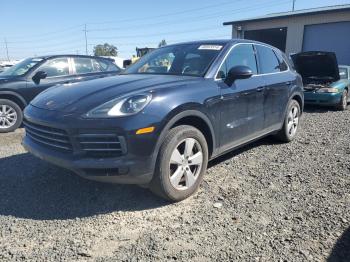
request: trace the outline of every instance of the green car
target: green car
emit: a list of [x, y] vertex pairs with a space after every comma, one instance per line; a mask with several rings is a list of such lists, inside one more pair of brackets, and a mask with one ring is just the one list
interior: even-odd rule
[[349, 93], [350, 83], [350, 66], [338, 66], [337, 59], [335, 53], [319, 51], [309, 51], [311, 52], [306, 52], [295, 54], [291, 56], [296, 70], [303, 78], [304, 88], [304, 98], [305, 104], [321, 105], [330, 106], [334, 106], [339, 110], [345, 110], [350, 99]]

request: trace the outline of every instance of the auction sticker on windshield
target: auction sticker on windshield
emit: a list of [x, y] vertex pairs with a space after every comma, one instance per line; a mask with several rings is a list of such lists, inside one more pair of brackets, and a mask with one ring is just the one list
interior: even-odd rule
[[217, 50], [217, 51], [222, 49], [222, 46], [220, 45], [202, 45], [197, 49], [202, 50]]

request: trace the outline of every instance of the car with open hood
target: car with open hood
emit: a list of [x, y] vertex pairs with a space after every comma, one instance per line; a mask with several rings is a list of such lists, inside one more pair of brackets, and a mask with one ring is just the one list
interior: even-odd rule
[[301, 77], [291, 67], [284, 54], [279, 50], [266, 44], [245, 40], [234, 39], [190, 42], [165, 46], [147, 54], [117, 77], [110, 77], [79, 83], [57, 86], [43, 92], [33, 100], [24, 112], [26, 134], [23, 140], [23, 145], [28, 151], [42, 159], [73, 171], [79, 175], [89, 179], [103, 182], [141, 184], [147, 186], [155, 193], [169, 200], [178, 201], [188, 197], [196, 191], [206, 171], [208, 161], [245, 144], [268, 135], [274, 135], [284, 142], [292, 141], [296, 136], [303, 108], [303, 94]]
[[113, 60], [101, 57], [86, 56], [78, 55], [51, 55], [25, 59], [0, 73], [0, 133], [4, 133], [13, 131], [21, 125], [23, 117], [23, 110], [33, 98], [46, 89], [55, 85], [89, 80], [118, 74], [121, 70], [114, 64]]
[[331, 52], [317, 51], [310, 51], [308, 52], [299, 53], [291, 56], [296, 70], [303, 77], [305, 104], [309, 104], [330, 106], [334, 106], [339, 110], [345, 110], [350, 99], [349, 92], [350, 83], [348, 75], [348, 67], [339, 67], [335, 53]]

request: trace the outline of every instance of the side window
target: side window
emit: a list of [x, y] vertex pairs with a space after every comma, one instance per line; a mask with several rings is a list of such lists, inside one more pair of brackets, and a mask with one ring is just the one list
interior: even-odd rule
[[39, 67], [38, 71], [42, 71], [46, 72], [47, 76], [47, 77], [51, 77], [64, 76], [69, 75], [69, 68], [68, 59], [66, 58], [57, 58], [46, 61], [42, 66]]
[[259, 65], [260, 73], [264, 74], [280, 72], [280, 65], [274, 52], [272, 49], [264, 46], [258, 45], [256, 45], [259, 61]]
[[92, 59], [93, 66], [94, 70], [94, 72], [101, 72], [116, 71], [120, 71], [120, 70], [116, 65], [109, 61], [97, 59]]
[[282, 73], [282, 71], [286, 71], [288, 70], [288, 66], [283, 56], [278, 52], [274, 51], [275, 54], [279, 62], [279, 68]]
[[253, 72], [253, 74], [257, 74], [257, 65], [255, 55], [255, 53], [252, 45], [248, 44], [242, 44], [233, 48], [220, 69], [218, 73], [217, 78], [225, 78], [229, 70], [233, 67], [241, 65], [248, 66]]
[[90, 73], [94, 72], [94, 69], [92, 64], [92, 60], [89, 58], [79, 57], [75, 57], [74, 60], [76, 74], [83, 74]]

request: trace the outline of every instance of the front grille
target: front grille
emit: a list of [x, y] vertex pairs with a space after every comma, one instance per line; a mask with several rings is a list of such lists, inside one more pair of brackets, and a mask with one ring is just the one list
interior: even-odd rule
[[87, 156], [92, 157], [116, 157], [121, 156], [124, 152], [123, 144], [120, 137], [115, 134], [80, 134], [77, 138], [81, 148]]
[[68, 136], [67, 132], [64, 130], [43, 125], [38, 124], [25, 120], [24, 124], [26, 132], [26, 135], [36, 142], [48, 147], [54, 148], [65, 151], [72, 151], [72, 146]]

